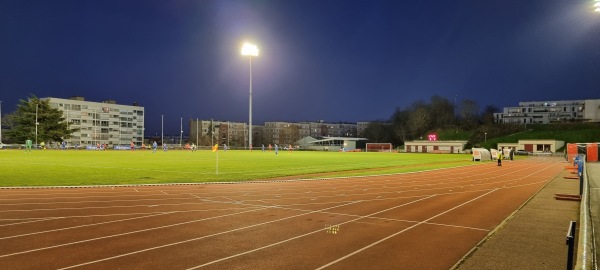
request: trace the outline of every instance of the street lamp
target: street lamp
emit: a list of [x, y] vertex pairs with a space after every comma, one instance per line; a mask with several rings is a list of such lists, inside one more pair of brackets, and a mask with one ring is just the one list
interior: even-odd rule
[[180, 150], [182, 146], [182, 136], [183, 132], [182, 125], [182, 118], [180, 118], [180, 142], [179, 140], [180, 144]]
[[249, 134], [249, 142], [248, 140], [249, 147], [251, 150], [252, 144], [252, 66], [251, 62], [252, 56], [258, 56], [259, 52], [258, 48], [254, 45], [249, 43], [244, 43], [241, 50], [241, 54], [245, 56], [249, 56], [249, 72], [250, 76], [249, 83]]

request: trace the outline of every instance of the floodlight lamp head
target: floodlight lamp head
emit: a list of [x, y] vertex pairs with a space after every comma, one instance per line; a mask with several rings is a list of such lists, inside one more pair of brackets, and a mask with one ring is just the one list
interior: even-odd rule
[[247, 56], [257, 56], [259, 55], [259, 51], [257, 47], [257, 46], [254, 45], [249, 43], [244, 43], [241, 50], [241, 54]]

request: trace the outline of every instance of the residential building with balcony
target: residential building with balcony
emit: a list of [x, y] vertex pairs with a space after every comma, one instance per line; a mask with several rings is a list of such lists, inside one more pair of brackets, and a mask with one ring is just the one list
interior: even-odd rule
[[114, 100], [108, 100], [101, 102], [86, 101], [83, 97], [73, 97], [69, 99], [47, 97], [40, 100], [47, 100], [52, 108], [58, 109], [63, 112], [63, 116], [68, 123], [70, 128], [77, 128], [78, 130], [72, 134], [71, 138], [64, 140], [71, 146], [78, 144], [81, 146], [101, 144], [107, 144], [109, 148], [118, 145], [129, 146], [131, 142], [139, 146], [142, 144], [144, 136], [144, 107], [138, 106], [137, 104], [129, 105], [116, 104]]
[[519, 102], [519, 106], [515, 107], [505, 107], [501, 113], [494, 113], [496, 123], [533, 124], [547, 124], [557, 122], [600, 122], [600, 99], [593, 99], [589, 100], [550, 101]]

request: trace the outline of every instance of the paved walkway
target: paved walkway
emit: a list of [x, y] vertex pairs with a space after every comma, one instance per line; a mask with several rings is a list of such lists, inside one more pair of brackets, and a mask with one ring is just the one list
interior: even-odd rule
[[[589, 182], [590, 196], [590, 203], [591, 209], [592, 225], [596, 232], [600, 231], [600, 169], [600, 163], [587, 163], [587, 174]], [[596, 258], [600, 258], [600, 251], [596, 249]]]
[[[453, 268], [461, 270], [479, 269], [557, 269], [564, 270], [566, 266], [567, 255], [566, 234], [571, 220], [579, 220], [579, 201], [555, 200], [554, 193], [579, 195], [579, 180], [564, 179], [563, 176], [573, 176], [566, 169], [549, 183], [518, 210], [486, 239], [482, 241], [464, 261]], [[600, 193], [600, 189], [595, 189], [596, 192]], [[565, 162], [565, 166], [570, 165]], [[598, 174], [594, 175], [599, 178]]]

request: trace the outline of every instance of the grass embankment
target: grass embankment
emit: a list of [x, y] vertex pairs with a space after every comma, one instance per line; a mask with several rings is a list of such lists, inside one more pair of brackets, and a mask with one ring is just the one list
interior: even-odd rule
[[280, 151], [277, 157], [274, 152], [248, 151], [218, 151], [218, 175], [217, 171], [217, 154], [209, 151], [173, 151], [152, 153], [152, 151], [79, 151], [35, 150], [29, 153], [19, 150], [1, 150], [0, 155], [0, 186], [68, 186], [91, 185], [136, 184], [219, 182], [258, 180], [296, 176], [308, 178], [384, 174], [434, 169], [472, 164], [470, 155], [460, 154], [374, 153], [304, 152], [294, 152]]

